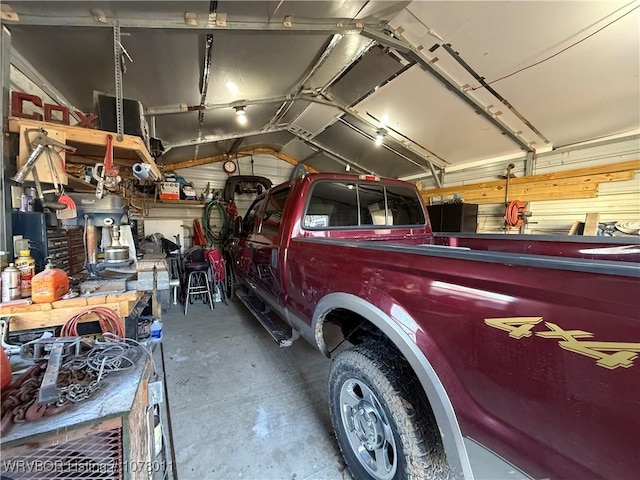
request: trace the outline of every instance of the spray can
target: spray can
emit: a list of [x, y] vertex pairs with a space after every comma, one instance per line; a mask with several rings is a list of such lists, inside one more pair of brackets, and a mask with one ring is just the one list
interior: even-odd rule
[[22, 298], [26, 298], [31, 297], [31, 293], [32, 279], [35, 274], [35, 261], [30, 254], [30, 250], [24, 249], [19, 252], [20, 256], [16, 259], [15, 266], [21, 271], [21, 290]]
[[20, 270], [16, 268], [12, 262], [9, 266], [2, 271], [2, 302], [6, 302], [21, 299], [21, 287]]

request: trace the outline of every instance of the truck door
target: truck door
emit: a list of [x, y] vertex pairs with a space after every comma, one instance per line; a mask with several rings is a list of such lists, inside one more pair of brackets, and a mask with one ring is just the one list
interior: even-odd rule
[[282, 282], [280, 253], [279, 249], [281, 237], [281, 228], [285, 203], [290, 191], [290, 187], [286, 185], [269, 193], [265, 200], [263, 209], [260, 213], [259, 220], [253, 232], [249, 235], [248, 244], [251, 260], [251, 281], [257, 294], [267, 303], [276, 308], [283, 306], [284, 300], [284, 291]]
[[252, 264], [251, 249], [250, 243], [254, 237], [259, 224], [260, 215], [264, 206], [265, 198], [258, 197], [249, 208], [242, 222], [242, 231], [235, 256], [235, 260], [237, 265], [236, 272], [241, 278], [251, 288], [255, 288], [254, 277], [255, 279], [255, 268]]

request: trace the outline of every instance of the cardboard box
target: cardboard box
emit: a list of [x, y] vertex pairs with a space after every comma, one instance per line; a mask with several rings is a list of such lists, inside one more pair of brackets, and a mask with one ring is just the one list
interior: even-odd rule
[[180, 200], [180, 184], [173, 182], [162, 182], [160, 186], [160, 191], [159, 198], [162, 200]]

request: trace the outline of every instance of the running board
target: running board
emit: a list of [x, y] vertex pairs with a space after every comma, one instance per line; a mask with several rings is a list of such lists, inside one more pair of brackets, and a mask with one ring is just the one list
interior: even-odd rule
[[280, 347], [287, 347], [291, 346], [295, 338], [291, 333], [271, 319], [268, 314], [261, 310], [261, 308], [255, 303], [260, 301], [254, 296], [236, 289], [236, 295], [258, 320]]

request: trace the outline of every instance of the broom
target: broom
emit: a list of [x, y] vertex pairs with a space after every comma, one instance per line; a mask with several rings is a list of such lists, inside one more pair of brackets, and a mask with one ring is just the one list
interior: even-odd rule
[[73, 199], [63, 191], [61, 195], [57, 199], [58, 203], [62, 204], [66, 207], [60, 210], [56, 210], [56, 217], [59, 219], [72, 219], [77, 217], [77, 207]]

